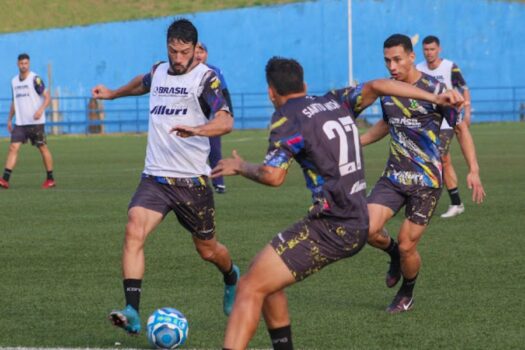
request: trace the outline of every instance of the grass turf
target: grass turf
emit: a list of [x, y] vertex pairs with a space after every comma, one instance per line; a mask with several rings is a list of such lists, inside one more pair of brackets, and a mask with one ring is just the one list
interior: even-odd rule
[[[486, 203], [480, 206], [472, 204], [465, 183], [466, 168], [455, 140], [452, 149], [467, 212], [457, 218], [446, 220], [435, 216], [420, 245], [423, 264], [416, 288], [416, 305], [410, 313], [392, 316], [383, 311], [396, 292], [383, 286], [388, 259], [384, 254], [368, 246], [355, 257], [335, 264], [288, 290], [295, 344], [298, 349], [366, 349], [447, 348], [468, 349], [521, 348], [525, 342], [523, 318], [524, 302], [520, 296], [525, 286], [523, 221], [525, 184], [525, 123], [472, 125], [487, 195]], [[50, 137], [49, 144], [55, 158], [57, 188], [45, 191], [38, 189], [45, 176], [38, 151], [30, 146], [22, 147], [18, 165], [12, 175], [11, 189], [0, 192], [1, 223], [0, 286], [0, 346], [67, 347], [112, 347], [119, 341], [122, 347], [143, 348], [148, 346], [145, 336], [130, 337], [109, 325], [106, 316], [111, 309], [123, 306], [120, 258], [127, 204], [137, 184], [142, 167], [146, 140], [143, 134], [83, 137]], [[222, 277], [213, 266], [200, 260], [187, 233], [178, 225], [174, 216], [170, 215], [148, 239], [146, 247], [147, 266], [141, 306], [143, 322], [156, 307], [173, 306], [184, 312], [191, 323], [187, 348], [220, 348], [226, 319], [222, 312]], [[265, 187], [237, 177], [227, 178], [228, 194], [216, 196], [218, 238], [228, 246], [237, 264], [245, 272], [252, 257], [277, 233], [304, 215], [309, 204], [309, 196], [298, 168], [295, 164], [285, 184], [277, 189]], [[266, 143], [266, 131], [236, 131], [223, 138], [223, 151], [226, 156], [234, 147], [250, 161], [259, 162], [264, 158]], [[384, 140], [365, 149], [365, 166], [369, 189], [380, 174], [386, 160], [387, 144]], [[250, 346], [268, 348], [270, 344], [262, 323]], [[397, 232], [401, 218], [396, 216], [388, 226], [391, 233]], [[0, 141], [0, 162], [5, 159], [8, 141]], [[444, 211], [449, 202], [445, 192], [436, 213]]]
[[0, 15], [0, 33], [15, 32], [51, 28], [94, 24], [98, 23], [160, 17], [188, 13], [254, 6], [279, 4], [293, 2], [294, 0], [163, 0], [140, 1], [136, 0], [87, 0], [79, 1], [57, 0], [29, 0], [7, 1], [0, 1], [2, 8]]

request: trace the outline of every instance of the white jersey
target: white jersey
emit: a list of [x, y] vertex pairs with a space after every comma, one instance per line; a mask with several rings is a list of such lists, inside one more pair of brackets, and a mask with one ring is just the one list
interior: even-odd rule
[[170, 133], [170, 129], [177, 125], [195, 126], [207, 123], [208, 119], [202, 111], [199, 101], [202, 88], [201, 83], [206, 73], [211, 69], [201, 63], [184, 75], [172, 75], [168, 74], [169, 63], [161, 63], [157, 67], [152, 77], [149, 104], [150, 108], [148, 138], [144, 172], [146, 174], [156, 176], [184, 178], [193, 177], [204, 175], [209, 176], [210, 168], [207, 163], [210, 148], [209, 137], [196, 136], [185, 138]]
[[[446, 85], [447, 89], [453, 89], [452, 78], [452, 69], [454, 64], [451, 60], [443, 59], [438, 67], [434, 69], [430, 69], [426, 61], [421, 62], [416, 65], [416, 69], [425, 73], [435, 78]], [[452, 127], [448, 124], [446, 120], [444, 119], [441, 125], [441, 129], [452, 129]]]
[[15, 110], [15, 124], [19, 126], [26, 125], [44, 124], [46, 116], [44, 110], [42, 117], [36, 120], [34, 118], [36, 111], [41, 107], [44, 102], [44, 95], [39, 95], [35, 88], [35, 79], [37, 76], [34, 72], [30, 72], [28, 76], [23, 80], [21, 82], [19, 75], [16, 75], [12, 80], [12, 91]]

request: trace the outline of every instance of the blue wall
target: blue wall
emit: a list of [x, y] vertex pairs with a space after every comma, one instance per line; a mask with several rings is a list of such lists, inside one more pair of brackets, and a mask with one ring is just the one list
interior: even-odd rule
[[[353, 40], [354, 78], [363, 81], [387, 75], [382, 58], [382, 43], [388, 35], [397, 32], [423, 37], [429, 34], [439, 35], [445, 55], [458, 63], [471, 87], [525, 85], [525, 70], [520, 68], [525, 56], [525, 47], [522, 43], [525, 36], [525, 5], [514, 2], [478, 0], [353, 0]], [[347, 0], [322, 0], [276, 6], [239, 9], [186, 15], [197, 25], [202, 40], [207, 43], [210, 53], [210, 62], [222, 68], [232, 92], [265, 92], [264, 67], [267, 59], [273, 55], [296, 57], [304, 66], [310, 91], [322, 91], [347, 84]], [[0, 97], [10, 97], [9, 81], [17, 73], [16, 56], [21, 52], [28, 52], [32, 58], [32, 68], [47, 80], [47, 65], [51, 64], [53, 73], [53, 89], [58, 90], [61, 96], [86, 96], [94, 84], [101, 83], [114, 87], [124, 84], [137, 74], [147, 72], [154, 62], [165, 59], [165, 32], [172, 18], [166, 18], [94, 25], [88, 26], [0, 35]], [[5, 102], [0, 102], [0, 115], [6, 110]], [[416, 52], [421, 59], [421, 44], [417, 44]]]

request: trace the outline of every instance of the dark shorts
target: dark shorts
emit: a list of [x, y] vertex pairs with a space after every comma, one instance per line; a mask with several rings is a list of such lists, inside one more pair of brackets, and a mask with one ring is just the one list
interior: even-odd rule
[[207, 240], [212, 239], [215, 235], [215, 212], [213, 196], [213, 192], [210, 185], [205, 177], [200, 177], [201, 182], [197, 183], [191, 179], [175, 179], [171, 185], [160, 183], [152, 177], [143, 177], [129, 205], [128, 210], [134, 207], [141, 207], [161, 213], [164, 217], [170, 211], [174, 212], [180, 224], [185, 228], [196, 238], [203, 240]]
[[413, 186], [412, 188], [404, 190], [394, 184], [387, 178], [381, 177], [373, 188], [367, 199], [368, 204], [379, 204], [387, 207], [391, 209], [396, 213], [405, 205], [405, 217], [414, 223], [421, 225], [428, 225], [435, 209], [441, 194], [442, 188], [434, 188], [419, 186]]
[[368, 228], [357, 229], [349, 227], [343, 223], [329, 218], [320, 218], [314, 219], [308, 218], [304, 218], [273, 238], [270, 243], [271, 245], [287, 266], [297, 281], [302, 280], [326, 266], [341, 259], [349, 257], [358, 253], [365, 244], [367, 240]]
[[455, 133], [454, 129], [441, 129], [440, 132], [439, 137], [440, 143], [438, 147], [441, 156], [447, 155], [449, 152], [451, 142], [455, 134]]
[[39, 124], [35, 125], [23, 125], [21, 126], [15, 125], [12, 131], [11, 136], [11, 143], [19, 143], [17, 142], [25, 143], [30, 139], [32, 146], [40, 147], [46, 144], [45, 128], [44, 124]]

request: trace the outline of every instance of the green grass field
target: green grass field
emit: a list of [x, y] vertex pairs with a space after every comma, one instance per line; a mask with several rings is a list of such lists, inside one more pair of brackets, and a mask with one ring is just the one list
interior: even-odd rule
[[[467, 209], [465, 215], [449, 220], [434, 218], [420, 245], [423, 265], [416, 289], [416, 303], [413, 312], [392, 316], [383, 311], [396, 292], [383, 286], [388, 259], [384, 254], [368, 246], [355, 257], [335, 264], [288, 290], [295, 342], [297, 349], [520, 349], [525, 345], [524, 311], [525, 267], [523, 226], [525, 210], [525, 123], [472, 125], [488, 199], [482, 206], [473, 205], [465, 185], [465, 166], [455, 141], [453, 152]], [[0, 244], [0, 347], [113, 347], [116, 341], [124, 348], [148, 348], [146, 336], [130, 337], [110, 325], [105, 316], [111, 309], [123, 306], [120, 258], [127, 204], [138, 182], [145, 151], [145, 135], [50, 137], [49, 144], [55, 156], [58, 188], [46, 191], [38, 189], [45, 176], [38, 152], [30, 146], [23, 147], [9, 190], [0, 192], [1, 225]], [[189, 237], [171, 214], [150, 237], [146, 246], [147, 266], [141, 306], [143, 322], [156, 307], [173, 306], [185, 313], [191, 323], [187, 348], [220, 349], [226, 319], [222, 312], [222, 277], [214, 267], [200, 260]], [[228, 194], [216, 196], [218, 236], [229, 248], [243, 272], [251, 259], [273, 235], [304, 215], [309, 205], [309, 196], [295, 164], [286, 183], [278, 189], [264, 187], [240, 178], [227, 178]], [[266, 146], [266, 131], [236, 131], [222, 140], [226, 155], [234, 147], [250, 161], [262, 161]], [[382, 142], [365, 149], [367, 180], [370, 187], [380, 174], [387, 156], [387, 143]], [[262, 323], [250, 347], [270, 348], [269, 340]], [[0, 162], [5, 160], [8, 141], [0, 142]], [[400, 222], [399, 216], [389, 224], [389, 230], [395, 234]], [[448, 205], [448, 197], [443, 195], [438, 214]]]
[[193, 12], [210, 11], [232, 8], [289, 3], [298, 0], [161, 0], [151, 0], [147, 1], [131, 0], [82, 0], [78, 1], [60, 0], [20, 0], [14, 1], [0, 0], [1, 9], [0, 16], [0, 33], [17, 32], [21, 31], [92, 24], [96, 23], [131, 20], [160, 17]]

